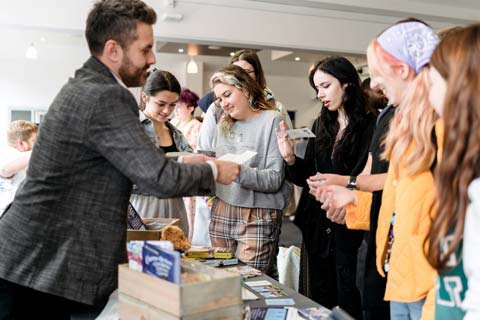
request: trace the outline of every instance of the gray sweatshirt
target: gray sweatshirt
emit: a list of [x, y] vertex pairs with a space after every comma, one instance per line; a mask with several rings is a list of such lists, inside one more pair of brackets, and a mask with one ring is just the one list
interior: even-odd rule
[[275, 135], [274, 128], [279, 128], [279, 123], [283, 118], [279, 112], [272, 110], [260, 111], [255, 118], [244, 121], [236, 121], [233, 125], [230, 135], [221, 130], [219, 125], [215, 130], [214, 147], [219, 157], [227, 153], [239, 154], [249, 150], [257, 152], [257, 155], [242, 165], [239, 177], [230, 185], [216, 184], [216, 195], [225, 202], [232, 205], [251, 208], [266, 208], [283, 210], [286, 206], [288, 200], [289, 186], [284, 184], [284, 178], [283, 159], [278, 148], [277, 140]]

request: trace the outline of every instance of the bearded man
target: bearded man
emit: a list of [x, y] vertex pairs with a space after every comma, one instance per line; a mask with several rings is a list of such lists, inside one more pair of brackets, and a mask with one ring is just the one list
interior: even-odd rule
[[239, 174], [239, 165], [230, 162], [214, 161], [199, 157], [184, 161], [201, 163], [185, 164], [167, 160], [164, 153], [155, 147], [143, 131], [138, 118], [138, 104], [127, 88], [144, 85], [149, 66], [155, 63], [153, 29], [156, 18], [155, 11], [140, 0], [99, 0], [87, 17], [86, 36], [91, 56], [86, 62], [62, 88], [51, 105], [40, 130], [24, 184], [20, 187], [12, 204], [5, 212], [0, 220], [0, 319], [47, 319], [94, 318], [101, 310], [111, 293], [117, 286], [117, 265], [126, 261], [126, 226], [127, 208], [133, 183], [157, 197], [174, 197], [213, 194], [215, 190], [215, 181], [229, 185]]

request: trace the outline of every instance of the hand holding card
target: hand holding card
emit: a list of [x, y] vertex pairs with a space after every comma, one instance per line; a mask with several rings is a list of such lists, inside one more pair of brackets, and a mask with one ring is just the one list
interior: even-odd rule
[[286, 133], [289, 138], [292, 139], [308, 138], [312, 138], [316, 137], [315, 135], [310, 129], [306, 128], [302, 128], [298, 129], [294, 129], [286, 130]]

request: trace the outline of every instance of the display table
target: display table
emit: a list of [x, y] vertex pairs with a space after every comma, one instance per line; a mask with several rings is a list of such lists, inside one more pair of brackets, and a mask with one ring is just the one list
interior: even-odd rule
[[[280, 283], [272, 278], [266, 275], [262, 275], [255, 277], [250, 278], [246, 281], [255, 281], [266, 280], [273, 284], [273, 285], [278, 287], [285, 291], [288, 296], [283, 298], [290, 298], [295, 301], [295, 305], [289, 305], [298, 309], [314, 307], [321, 307], [321, 305], [306, 297], [300, 294], [292, 289], [285, 286]], [[260, 299], [257, 300], [243, 301], [243, 305], [247, 305], [252, 308], [263, 307], [268, 307], [265, 303], [265, 299], [258, 294], [255, 295]], [[253, 292], [249, 287], [244, 285], [247, 289]]]
[[[294, 305], [289, 305], [289, 307], [294, 307], [298, 309], [317, 307], [321, 307], [321, 305], [298, 293], [292, 289], [285, 286], [267, 275], [262, 274], [262, 275], [249, 278], [245, 282], [266, 280], [272, 284], [272, 285], [281, 289], [288, 295], [280, 299], [293, 299], [295, 303]], [[97, 319], [100, 320], [111, 320], [120, 319], [119, 314], [119, 308], [118, 289], [111, 295], [107, 305]], [[243, 283], [243, 285], [246, 289], [255, 294], [258, 298], [258, 300], [251, 300], [243, 301], [243, 307], [249, 306], [251, 308], [267, 307], [265, 300], [261, 295], [255, 292], [249, 287]], [[276, 305], [268, 307], [282, 307], [282, 305]]]

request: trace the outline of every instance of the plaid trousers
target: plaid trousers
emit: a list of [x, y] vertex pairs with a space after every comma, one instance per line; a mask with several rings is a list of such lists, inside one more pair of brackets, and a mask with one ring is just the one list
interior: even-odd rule
[[269, 272], [272, 268], [277, 250], [282, 221], [281, 218], [281, 210], [263, 208], [246, 208], [230, 205], [217, 198], [212, 207], [211, 223], [209, 229], [212, 246], [227, 248], [231, 250], [240, 261], [265, 273]]

